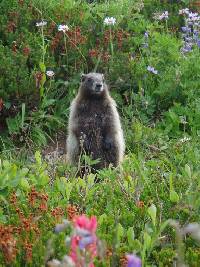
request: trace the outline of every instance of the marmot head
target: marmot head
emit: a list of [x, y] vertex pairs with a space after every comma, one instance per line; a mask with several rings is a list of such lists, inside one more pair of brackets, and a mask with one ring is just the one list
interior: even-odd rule
[[81, 84], [80, 89], [82, 94], [88, 97], [98, 97], [98, 98], [105, 95], [107, 92], [107, 86], [104, 80], [104, 75], [99, 73], [89, 73], [87, 74], [83, 74], [81, 78]]

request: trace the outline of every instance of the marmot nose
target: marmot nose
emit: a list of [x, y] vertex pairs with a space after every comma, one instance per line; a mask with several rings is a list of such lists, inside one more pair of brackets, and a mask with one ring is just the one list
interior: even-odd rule
[[96, 89], [95, 87], [96, 91], [100, 91], [102, 86], [103, 85], [99, 83], [97, 84], [96, 85]]

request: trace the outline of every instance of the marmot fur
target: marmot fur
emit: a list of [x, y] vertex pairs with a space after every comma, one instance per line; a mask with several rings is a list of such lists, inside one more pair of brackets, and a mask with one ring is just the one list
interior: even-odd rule
[[80, 155], [82, 152], [94, 159], [100, 159], [99, 163], [95, 164], [94, 169], [97, 170], [106, 167], [110, 164], [113, 166], [117, 166], [123, 158], [125, 147], [124, 139], [119, 116], [116, 107], [116, 103], [109, 94], [108, 88], [104, 80], [103, 74], [97, 73], [82, 74], [80, 89], [77, 95], [71, 104], [68, 128], [67, 149], [67, 161], [73, 165], [77, 165], [79, 160]]

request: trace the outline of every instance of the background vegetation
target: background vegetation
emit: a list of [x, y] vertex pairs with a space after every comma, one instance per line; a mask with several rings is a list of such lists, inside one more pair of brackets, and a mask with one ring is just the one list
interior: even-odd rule
[[[62, 259], [69, 251], [71, 245], [65, 243], [65, 237], [71, 235], [68, 227], [65, 233], [56, 234], [51, 230], [65, 218], [72, 220], [75, 214], [96, 215], [98, 223], [97, 236], [102, 241], [99, 250], [106, 250], [105, 254], [95, 260], [95, 266], [126, 266], [126, 253], [136, 253], [142, 260], [143, 266], [199, 266], [200, 260], [199, 238], [200, 208], [200, 171], [199, 167], [200, 159], [200, 33], [199, 1], [159, 1], [155, 0], [83, 1], [62, 0], [58, 1], [27, 0], [3, 0], [0, 4], [0, 153], [0, 266], [43, 266], [53, 258]], [[126, 157], [120, 168], [103, 170], [95, 175], [91, 174], [85, 179], [76, 178], [77, 169], [71, 167], [57, 156], [52, 159], [42, 157], [45, 147], [49, 146], [50, 140], [65, 139], [70, 102], [77, 93], [81, 73], [95, 71], [104, 73], [112, 94], [118, 105], [126, 140]], [[106, 26], [105, 17], [113, 17], [117, 22]], [[100, 179], [99, 183], [94, 182], [96, 175]], [[60, 25], [66, 25], [65, 31]]]

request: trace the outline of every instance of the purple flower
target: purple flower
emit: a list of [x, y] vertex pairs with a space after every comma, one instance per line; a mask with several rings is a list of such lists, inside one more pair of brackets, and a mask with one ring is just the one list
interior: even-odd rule
[[128, 267], [141, 267], [142, 265], [141, 259], [134, 254], [129, 254], [126, 256], [128, 261], [127, 266]]
[[192, 42], [193, 39], [190, 37], [185, 37], [185, 41], [188, 42]]
[[144, 34], [145, 38], [148, 38], [149, 35], [148, 32], [145, 32]]
[[187, 27], [181, 27], [181, 30], [184, 32], [191, 32], [191, 29]]
[[95, 236], [89, 235], [90, 236], [83, 237], [79, 242], [79, 247], [81, 250], [85, 249], [85, 247], [95, 242], [96, 239]]
[[197, 45], [200, 49], [200, 39], [198, 39], [197, 41]]

